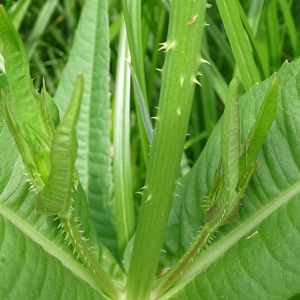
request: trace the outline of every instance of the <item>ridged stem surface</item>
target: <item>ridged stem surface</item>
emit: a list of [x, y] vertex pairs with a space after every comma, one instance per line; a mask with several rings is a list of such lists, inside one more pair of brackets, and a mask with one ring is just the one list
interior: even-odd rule
[[178, 0], [170, 1], [171, 9], [169, 25], [168, 40], [162, 44], [162, 50], [166, 51], [165, 65], [162, 70], [162, 84], [153, 142], [150, 153], [150, 158], [145, 185], [143, 192], [142, 203], [128, 277], [127, 292], [127, 299], [133, 300], [142, 299], [148, 299], [155, 276], [171, 205], [179, 172], [179, 168], [187, 132], [195, 86], [197, 82], [197, 74], [201, 60], [200, 50], [204, 26], [204, 18], [207, 4], [205, 0]]

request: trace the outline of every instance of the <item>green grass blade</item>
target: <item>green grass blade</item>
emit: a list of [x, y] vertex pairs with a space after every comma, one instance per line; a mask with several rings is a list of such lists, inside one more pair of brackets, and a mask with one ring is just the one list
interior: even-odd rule
[[4, 59], [1, 53], [0, 55], [0, 71], [4, 73], [5, 73], [5, 70]]
[[259, 24], [262, 17], [262, 13], [263, 7], [265, 1], [263, 0], [253, 0], [250, 7], [248, 14], [248, 20], [253, 32], [254, 36], [256, 36]]
[[293, 49], [294, 55], [294, 57], [298, 56], [300, 52], [299, 32], [298, 34], [297, 30], [294, 18], [291, 12], [291, 8], [286, 0], [278, 0], [283, 16], [284, 16], [285, 24], [288, 30], [288, 34], [289, 34]]
[[77, 154], [77, 140], [75, 127], [78, 120], [83, 89], [83, 79], [81, 75], [76, 81], [71, 101], [67, 110], [63, 118], [54, 135], [50, 156], [51, 170], [46, 182], [43, 190], [38, 195], [36, 206], [36, 212], [41, 214], [52, 215], [58, 215], [63, 218], [69, 218], [71, 215], [71, 209], [73, 202], [73, 198], [75, 191], [73, 178], [74, 166]]
[[143, 123], [147, 136], [148, 140], [150, 144], [152, 143], [153, 135], [153, 129], [152, 124], [150, 118], [149, 112], [147, 108], [145, 100], [137, 77], [131, 64], [128, 61], [128, 64], [131, 70], [132, 78], [135, 91], [139, 106], [139, 110], [142, 118]]
[[[204, 130], [207, 134], [207, 137], [209, 137], [215, 126], [217, 122], [217, 110], [216, 101], [215, 88], [218, 84], [220, 78], [211, 78], [211, 76], [207, 76], [211, 70], [208, 69], [213, 68], [213, 65], [203, 64], [201, 67], [201, 72], [205, 75], [198, 78], [201, 78], [202, 87], [198, 87], [198, 90], [200, 90], [203, 115], [204, 126]], [[199, 130], [193, 130], [193, 134], [195, 131], [198, 135], [201, 127], [196, 123], [200, 123], [199, 112], [201, 108], [197, 108], [198, 101], [194, 101], [195, 112], [192, 108], [191, 119], [196, 125], [195, 127]], [[202, 52], [204, 55], [204, 47], [205, 45], [207, 50], [207, 34], [204, 34], [203, 39], [203, 47]], [[195, 155], [197, 159], [201, 151]], [[205, 59], [209, 61], [208, 58], [203, 55]]]
[[[146, 89], [145, 82], [143, 61], [141, 61], [143, 56], [142, 50], [141, 33], [140, 29], [133, 29], [134, 26], [141, 26], [140, 6], [139, 1], [135, 1], [135, 3], [131, 5], [129, 12], [126, 0], [122, 0], [122, 4], [124, 16], [126, 27], [128, 42], [132, 61], [133, 69], [137, 72], [137, 77], [139, 81], [142, 85], [141, 89], [146, 103], [148, 105]], [[142, 118], [139, 111], [137, 101], [135, 101], [135, 104], [138, 122], [139, 132], [140, 133], [142, 149], [144, 161], [146, 166], [148, 165], [148, 145], [146, 133], [143, 126], [142, 122]], [[136, 22], [133, 26], [132, 18]], [[141, 58], [137, 56], [141, 54]]]
[[253, 54], [256, 59], [258, 67], [258, 68], [263, 79], [267, 78], [269, 75], [266, 68], [262, 61], [262, 58], [260, 54], [256, 40], [253, 33], [252, 28], [251, 28], [246, 15], [239, 1], [237, 0], [235, 0], [237, 6], [239, 11], [240, 16], [251, 44], [253, 50]]
[[40, 56], [38, 52], [34, 52], [32, 58], [32, 63], [35, 64], [36, 67], [47, 83], [47, 87], [51, 95], [53, 95], [55, 91], [55, 86], [53, 81], [53, 77], [49, 74], [48, 70], [45, 65]]
[[266, 12], [267, 34], [267, 38], [268, 42], [266, 46], [268, 49], [268, 53], [270, 58], [271, 72], [272, 73], [280, 68], [281, 62], [282, 43], [278, 34], [280, 30], [277, 6], [277, 0], [270, 0], [267, 3], [266, 8]]
[[110, 24], [109, 31], [109, 40], [111, 44], [115, 39], [117, 39], [120, 34], [120, 30], [122, 25], [123, 19], [124, 21], [123, 15], [124, 14], [120, 13], [117, 18], [118, 19], [114, 20], [112, 24]]
[[44, 4], [32, 29], [27, 39], [25, 47], [29, 60], [31, 59], [39, 40], [43, 34], [45, 30], [56, 7], [59, 0], [47, 0]]
[[260, 77], [254, 60], [252, 55], [250, 46], [246, 38], [244, 30], [235, 1], [229, 0], [216, 0], [217, 4], [229, 39], [234, 56], [241, 74], [243, 84], [246, 90], [247, 90], [257, 82], [260, 82]]
[[[225, 56], [230, 66], [234, 66], [235, 62], [230, 46], [227, 39], [226, 39], [222, 33], [218, 28], [215, 23], [213, 19], [207, 13], [206, 18], [206, 20], [209, 25], [207, 26], [207, 30], [209, 34], [211, 37], [219, 47], [219, 51]], [[207, 48], [205, 46], [203, 50]], [[210, 62], [212, 62], [211, 59]]]
[[125, 24], [123, 23], [120, 37], [119, 48], [118, 65], [116, 79], [116, 91], [114, 108], [114, 136], [113, 143], [114, 147], [113, 166], [114, 192], [116, 216], [117, 233], [119, 250], [122, 256], [128, 243], [134, 234], [135, 226], [135, 219], [133, 198], [132, 189], [131, 171], [130, 150], [130, 71], [126, 63], [125, 58], [129, 56], [129, 51], [126, 36]]
[[17, 30], [19, 30], [21, 24], [27, 12], [28, 8], [31, 3], [32, 0], [19, 0], [12, 5], [8, 11], [8, 16], [9, 14], [10, 18], [16, 29]]
[[131, 0], [129, 6], [129, 15], [131, 27], [132, 36], [133, 40], [133, 49], [130, 49], [131, 55], [135, 57], [135, 61], [136, 65], [134, 65], [134, 69], [137, 75], [137, 77], [140, 83], [141, 89], [142, 90], [146, 105], [148, 106], [146, 86], [144, 70], [143, 52], [142, 33], [141, 10], [141, 0]]
[[210, 66], [204, 65], [200, 67], [203, 71], [203, 75], [205, 76], [209, 79], [209, 83], [212, 84], [213, 87], [215, 91], [224, 105], [226, 104], [226, 101], [228, 89], [228, 85], [225, 80], [223, 76], [220, 72], [217, 67], [213, 61], [210, 57], [208, 51], [204, 48], [203, 47], [202, 51], [204, 59], [205, 59], [210, 62]]
[[112, 182], [109, 131], [110, 126], [109, 93], [109, 31], [107, 9], [107, 1], [87, 0], [84, 5], [76, 31], [72, 48], [70, 53], [68, 62], [62, 74], [54, 99], [60, 111], [60, 115], [63, 116], [66, 110], [68, 103], [65, 99], [70, 99], [76, 78], [77, 74], [83, 74], [85, 84], [83, 94], [80, 116], [76, 127], [78, 140], [78, 153], [75, 165], [80, 175], [80, 180], [85, 191], [88, 199], [92, 221], [103, 243], [118, 255], [115, 233], [112, 208], [110, 204], [112, 189]]

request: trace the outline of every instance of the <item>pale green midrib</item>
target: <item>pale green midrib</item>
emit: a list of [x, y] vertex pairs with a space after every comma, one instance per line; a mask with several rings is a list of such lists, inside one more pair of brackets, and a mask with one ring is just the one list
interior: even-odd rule
[[[238, 43], [238, 39], [234, 29], [234, 26], [232, 24], [228, 9], [226, 3], [226, 1], [223, 1], [224, 5], [224, 7], [226, 10], [226, 11], [228, 18], [229, 22], [231, 26], [235, 41], [238, 46], [241, 57], [245, 66], [247, 65], [245, 61], [242, 49], [240, 48], [240, 44]], [[244, 68], [246, 69], [247, 76], [249, 80], [249, 82], [253, 83], [252, 82], [252, 79], [250, 73], [248, 72], [248, 68]], [[240, 17], [239, 14], [238, 17]]]
[[235, 244], [244, 236], [247, 234], [251, 234], [251, 231], [270, 215], [278, 209], [284, 204], [288, 202], [293, 196], [297, 195], [300, 191], [300, 180], [267, 205], [263, 207], [255, 213], [248, 219], [242, 223], [234, 229], [227, 235], [223, 237], [215, 243], [206, 251], [200, 256], [198, 260], [193, 263], [189, 268], [187, 268], [180, 281], [180, 282], [171, 289], [158, 300], [163, 300], [167, 299], [176, 293], [192, 280], [197, 275], [220, 257], [230, 248]]
[[91, 273], [80, 264], [73, 259], [70, 255], [66, 253], [60, 248], [47, 239], [36, 230], [23, 220], [19, 216], [13, 212], [9, 210], [0, 202], [0, 214], [22, 232], [28, 237], [43, 248], [45, 252], [56, 258], [68, 269], [77, 277], [86, 282], [94, 289], [100, 292], [97, 284], [95, 279], [93, 277]]

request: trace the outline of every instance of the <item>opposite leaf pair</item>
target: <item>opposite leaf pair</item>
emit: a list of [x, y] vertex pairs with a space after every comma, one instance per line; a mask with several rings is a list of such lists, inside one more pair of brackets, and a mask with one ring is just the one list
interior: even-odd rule
[[[259, 111], [258, 117], [241, 147], [240, 145], [240, 124], [238, 102], [238, 79], [236, 76], [230, 83], [226, 106], [222, 123], [221, 152], [221, 160], [214, 177], [213, 184], [204, 197], [202, 207], [205, 221], [209, 227], [213, 229], [230, 222], [238, 217], [239, 213], [240, 200], [249, 182], [252, 175], [259, 167], [257, 156], [264, 143], [264, 142], [276, 116], [279, 85], [277, 76], [275, 74], [271, 86], [265, 96]], [[221, 168], [223, 171], [221, 175]]]
[[202, 208], [205, 224], [192, 244], [179, 261], [166, 275], [162, 276], [160, 282], [153, 292], [158, 297], [162, 295], [175, 284], [183, 270], [185, 270], [191, 261], [198, 258], [203, 250], [212, 240], [217, 229], [221, 226], [232, 221], [239, 216], [240, 200], [247, 186], [252, 175], [259, 167], [257, 156], [263, 144], [276, 116], [279, 85], [277, 76], [275, 74], [271, 86], [265, 96], [257, 118], [250, 132], [242, 146], [240, 146], [240, 122], [238, 100], [238, 85], [239, 81], [237, 77], [233, 78], [230, 84], [225, 110], [222, 123], [221, 140], [221, 157], [220, 162], [215, 174], [212, 185], [206, 194], [202, 202]]
[[[74, 166], [77, 153], [77, 140], [75, 128], [79, 116], [81, 99], [83, 87], [83, 79], [80, 75], [76, 82], [73, 95], [68, 109], [59, 126], [55, 129], [48, 110], [45, 87], [43, 88], [42, 95], [36, 99], [40, 102], [41, 114], [44, 114], [49, 123], [47, 134], [28, 123], [25, 124], [27, 130], [22, 130], [6, 98], [11, 98], [6, 77], [3, 73], [1, 76], [1, 96], [4, 108], [0, 108], [4, 116], [6, 122], [14, 138], [26, 167], [32, 190], [38, 194], [36, 206], [36, 212], [41, 214], [50, 215], [57, 215], [63, 218], [69, 218], [71, 213], [73, 198], [78, 182], [78, 174]], [[39, 148], [39, 152], [35, 153], [34, 148]], [[6, 94], [2, 90], [6, 89]]]

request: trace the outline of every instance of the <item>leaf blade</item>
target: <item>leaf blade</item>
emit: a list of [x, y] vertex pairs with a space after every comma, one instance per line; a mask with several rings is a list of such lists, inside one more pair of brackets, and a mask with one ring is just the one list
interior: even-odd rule
[[82, 76], [79, 76], [76, 81], [71, 101], [66, 113], [63, 118], [54, 135], [50, 155], [51, 169], [43, 190], [38, 195], [38, 199], [36, 205], [36, 212], [39, 213], [49, 215], [58, 215], [64, 218], [70, 218], [72, 205], [75, 188], [73, 179], [74, 177], [74, 166], [77, 154], [77, 140], [75, 127], [78, 120], [83, 89], [83, 80]]
[[77, 74], [83, 74], [85, 81], [82, 102], [82, 107], [77, 126], [78, 146], [78, 153], [76, 163], [82, 185], [87, 196], [90, 207], [92, 221], [102, 240], [117, 255], [117, 249], [115, 227], [114, 221], [112, 217], [113, 211], [112, 204], [110, 201], [112, 190], [112, 180], [110, 151], [109, 128], [110, 120], [109, 97], [109, 47], [107, 5], [107, 1], [87, 0], [84, 5], [77, 28], [68, 62], [64, 70], [54, 98], [60, 112], [61, 116], [65, 113], [68, 103], [64, 99], [70, 99]]
[[[299, 293], [298, 280], [300, 267], [296, 258], [299, 254], [300, 235], [298, 214], [299, 206], [300, 159], [297, 152], [300, 142], [298, 130], [300, 123], [297, 116], [300, 109], [298, 97], [300, 89], [299, 59], [294, 62], [283, 67], [278, 73], [281, 90], [278, 101], [278, 110], [274, 125], [270, 130], [265, 143], [259, 155], [260, 168], [253, 176], [242, 200], [242, 205], [240, 209], [240, 218], [231, 224], [223, 227], [214, 245], [208, 248], [200, 257], [202, 264], [202, 268], [198, 267], [197, 276], [183, 291], [173, 290], [174, 294], [165, 294], [172, 299], [192, 298], [207, 299], [221, 298], [224, 294], [231, 299], [252, 299], [257, 297], [267, 299], [287, 298]], [[218, 141], [220, 133], [220, 123], [219, 123], [198, 162], [189, 175], [182, 179], [183, 186], [176, 193], [180, 193], [183, 203], [179, 216], [185, 226], [177, 227], [173, 224], [167, 237], [179, 235], [178, 244], [174, 246], [175, 242], [166, 241], [168, 246], [167, 250], [175, 255], [162, 260], [161, 268], [170, 266], [170, 262], [187, 249], [203, 222], [202, 217], [199, 213], [200, 202], [207, 187], [211, 186], [215, 170], [219, 162], [220, 148]], [[256, 119], [263, 99], [270, 86], [272, 77], [249, 90], [240, 100], [241, 126], [241, 138], [247, 136]], [[253, 285], [252, 293], [248, 294], [244, 288], [245, 284]], [[207, 260], [216, 255], [216, 259], [213, 264], [209, 265]], [[282, 282], [281, 278], [289, 278], [287, 282], [289, 288]], [[240, 230], [240, 237], [236, 236], [231, 232]], [[221, 245], [228, 248], [220, 250]], [[195, 274], [190, 274], [191, 281]], [[235, 239], [232, 245], [231, 237]]]

